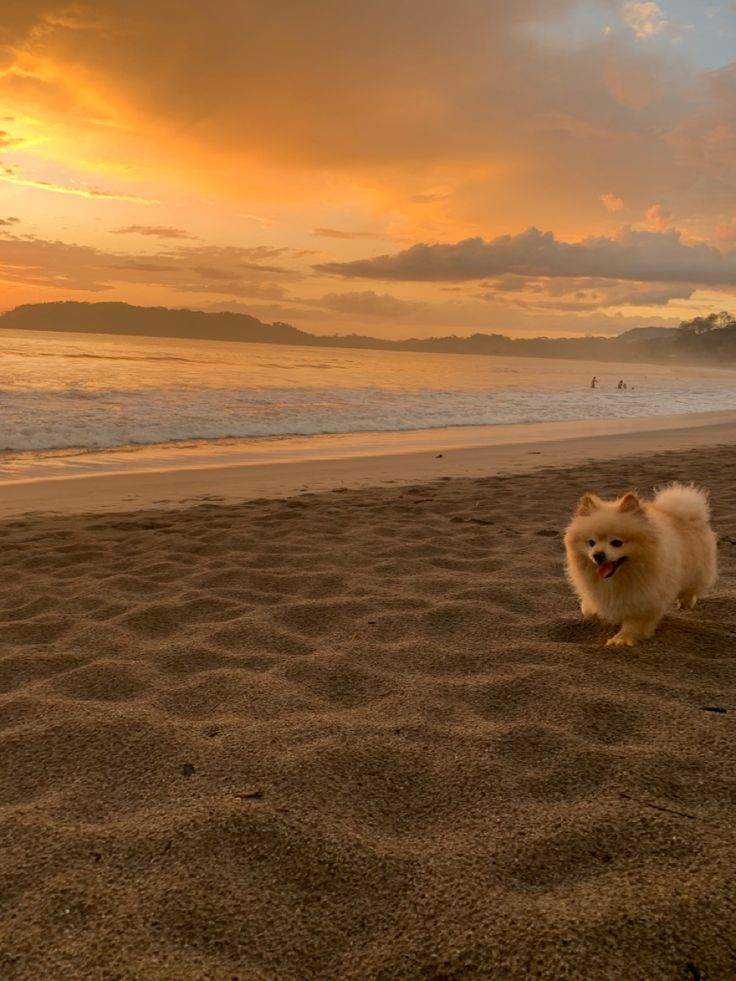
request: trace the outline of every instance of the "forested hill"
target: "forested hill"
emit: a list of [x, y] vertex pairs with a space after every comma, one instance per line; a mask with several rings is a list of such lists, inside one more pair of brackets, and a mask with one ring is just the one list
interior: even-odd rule
[[21, 305], [0, 316], [0, 327], [29, 330], [59, 331], [163, 337], [300, 344], [307, 335], [295, 328], [285, 324], [266, 324], [254, 317], [240, 313], [208, 313], [193, 310], [135, 306], [118, 302], [89, 303], [68, 301]]

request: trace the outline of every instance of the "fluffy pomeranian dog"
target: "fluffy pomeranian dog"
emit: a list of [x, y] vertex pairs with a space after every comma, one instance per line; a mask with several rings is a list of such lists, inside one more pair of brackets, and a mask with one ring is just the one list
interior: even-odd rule
[[716, 538], [709, 524], [709, 506], [706, 492], [694, 486], [674, 483], [658, 491], [652, 501], [640, 499], [633, 491], [614, 501], [605, 501], [589, 493], [582, 497], [564, 536], [568, 576], [580, 600], [580, 609], [585, 618], [596, 616], [606, 622], [620, 625], [619, 631], [607, 641], [607, 645], [633, 645], [652, 636], [664, 614], [675, 604], [688, 609], [714, 584], [717, 575]]

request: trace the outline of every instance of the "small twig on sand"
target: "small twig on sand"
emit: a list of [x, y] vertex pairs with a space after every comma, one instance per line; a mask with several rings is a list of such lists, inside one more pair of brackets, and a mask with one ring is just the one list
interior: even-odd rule
[[656, 810], [693, 820], [698, 820], [697, 816], [689, 813], [680, 811], [645, 801], [630, 795], [623, 792], [619, 792], [619, 796], [622, 798]]
[[623, 792], [619, 792], [619, 796], [624, 799], [634, 802], [646, 807], [659, 811], [698, 822], [699, 831], [715, 835], [722, 839], [733, 843], [733, 835], [730, 831], [708, 821], [702, 820], [699, 816], [685, 812], [652, 803], [633, 796]]

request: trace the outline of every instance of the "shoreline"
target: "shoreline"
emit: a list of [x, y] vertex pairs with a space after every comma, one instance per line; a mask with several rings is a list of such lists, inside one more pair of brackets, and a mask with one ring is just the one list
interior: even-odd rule
[[[299, 447], [293, 446], [279, 458], [232, 463], [220, 454], [194, 465], [104, 473], [99, 472], [6, 481], [0, 484], [0, 519], [33, 512], [76, 513], [96, 511], [122, 511], [189, 506], [208, 500], [235, 502], [257, 498], [277, 498], [344, 488], [352, 489], [388, 484], [412, 484], [447, 478], [527, 472], [543, 468], [571, 466], [589, 461], [736, 443], [736, 410], [671, 416], [484, 427], [483, 434], [471, 427], [459, 427], [455, 430], [424, 430], [414, 434], [414, 448], [407, 449], [407, 434], [365, 434], [362, 454], [340, 437], [324, 439], [325, 455], [318, 457], [299, 456]], [[386, 453], [387, 444], [395, 449]]]

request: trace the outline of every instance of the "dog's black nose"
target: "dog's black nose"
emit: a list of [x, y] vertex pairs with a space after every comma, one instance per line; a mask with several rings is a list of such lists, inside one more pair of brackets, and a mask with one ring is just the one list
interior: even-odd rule
[[594, 552], [593, 557], [594, 561], [599, 565], [600, 565], [606, 561], [606, 556], [604, 552], [599, 551], [595, 553]]

